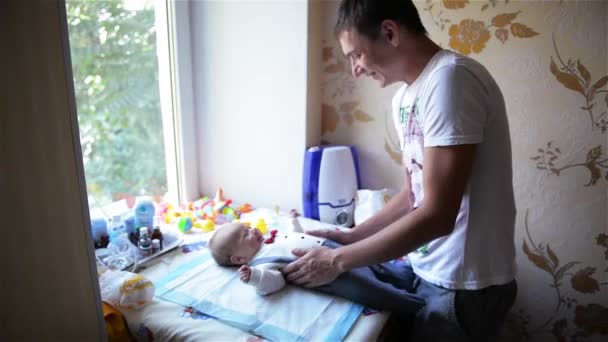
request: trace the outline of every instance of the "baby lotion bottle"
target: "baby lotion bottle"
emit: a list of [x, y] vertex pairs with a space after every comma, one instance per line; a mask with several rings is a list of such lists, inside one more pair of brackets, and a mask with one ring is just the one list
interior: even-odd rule
[[137, 229], [141, 227], [153, 227], [153, 218], [155, 214], [155, 209], [154, 204], [151, 199], [147, 198], [142, 198], [137, 201], [134, 212], [135, 224], [135, 228]]

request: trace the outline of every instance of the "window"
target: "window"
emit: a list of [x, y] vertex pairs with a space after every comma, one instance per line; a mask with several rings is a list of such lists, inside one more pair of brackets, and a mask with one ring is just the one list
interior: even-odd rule
[[143, 0], [107, 0], [101, 1], [67, 0], [66, 5], [76, 101], [89, 204], [92, 209], [123, 199], [132, 203], [136, 196], [147, 195], [159, 199], [168, 195], [172, 198], [177, 198], [177, 167], [172, 88], [168, 83], [172, 78], [165, 75], [170, 72], [167, 15], [167, 9], [163, 1]]

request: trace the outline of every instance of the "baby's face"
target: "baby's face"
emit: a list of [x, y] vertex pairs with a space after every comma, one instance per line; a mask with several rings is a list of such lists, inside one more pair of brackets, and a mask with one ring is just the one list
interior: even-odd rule
[[238, 264], [243, 264], [249, 262], [257, 253], [259, 251], [264, 240], [263, 234], [258, 229], [254, 228], [250, 229], [246, 226], [242, 224], [235, 224], [221, 229], [227, 229], [226, 233], [232, 247], [232, 256], [239, 257], [239, 260]]

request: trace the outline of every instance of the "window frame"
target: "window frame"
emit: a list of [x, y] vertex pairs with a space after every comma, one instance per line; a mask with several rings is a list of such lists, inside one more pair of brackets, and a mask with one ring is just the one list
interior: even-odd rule
[[155, 2], [156, 24], [157, 28], [166, 28], [162, 30], [157, 29], [157, 48], [159, 67], [159, 81], [165, 155], [168, 187], [167, 200], [172, 203], [177, 203], [181, 204], [199, 197], [198, 184], [198, 163], [195, 128], [196, 127], [192, 73], [190, 7], [190, 1], [163, 0]]

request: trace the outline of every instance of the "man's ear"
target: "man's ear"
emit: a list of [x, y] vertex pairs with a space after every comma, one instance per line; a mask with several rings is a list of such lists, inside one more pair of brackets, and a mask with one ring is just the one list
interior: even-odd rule
[[234, 255], [230, 256], [230, 262], [234, 265], [241, 265], [245, 263], [245, 258], [242, 256], [241, 256]]
[[399, 26], [395, 21], [391, 20], [384, 20], [381, 24], [381, 28], [380, 33], [383, 38], [391, 45], [395, 47], [399, 46]]

